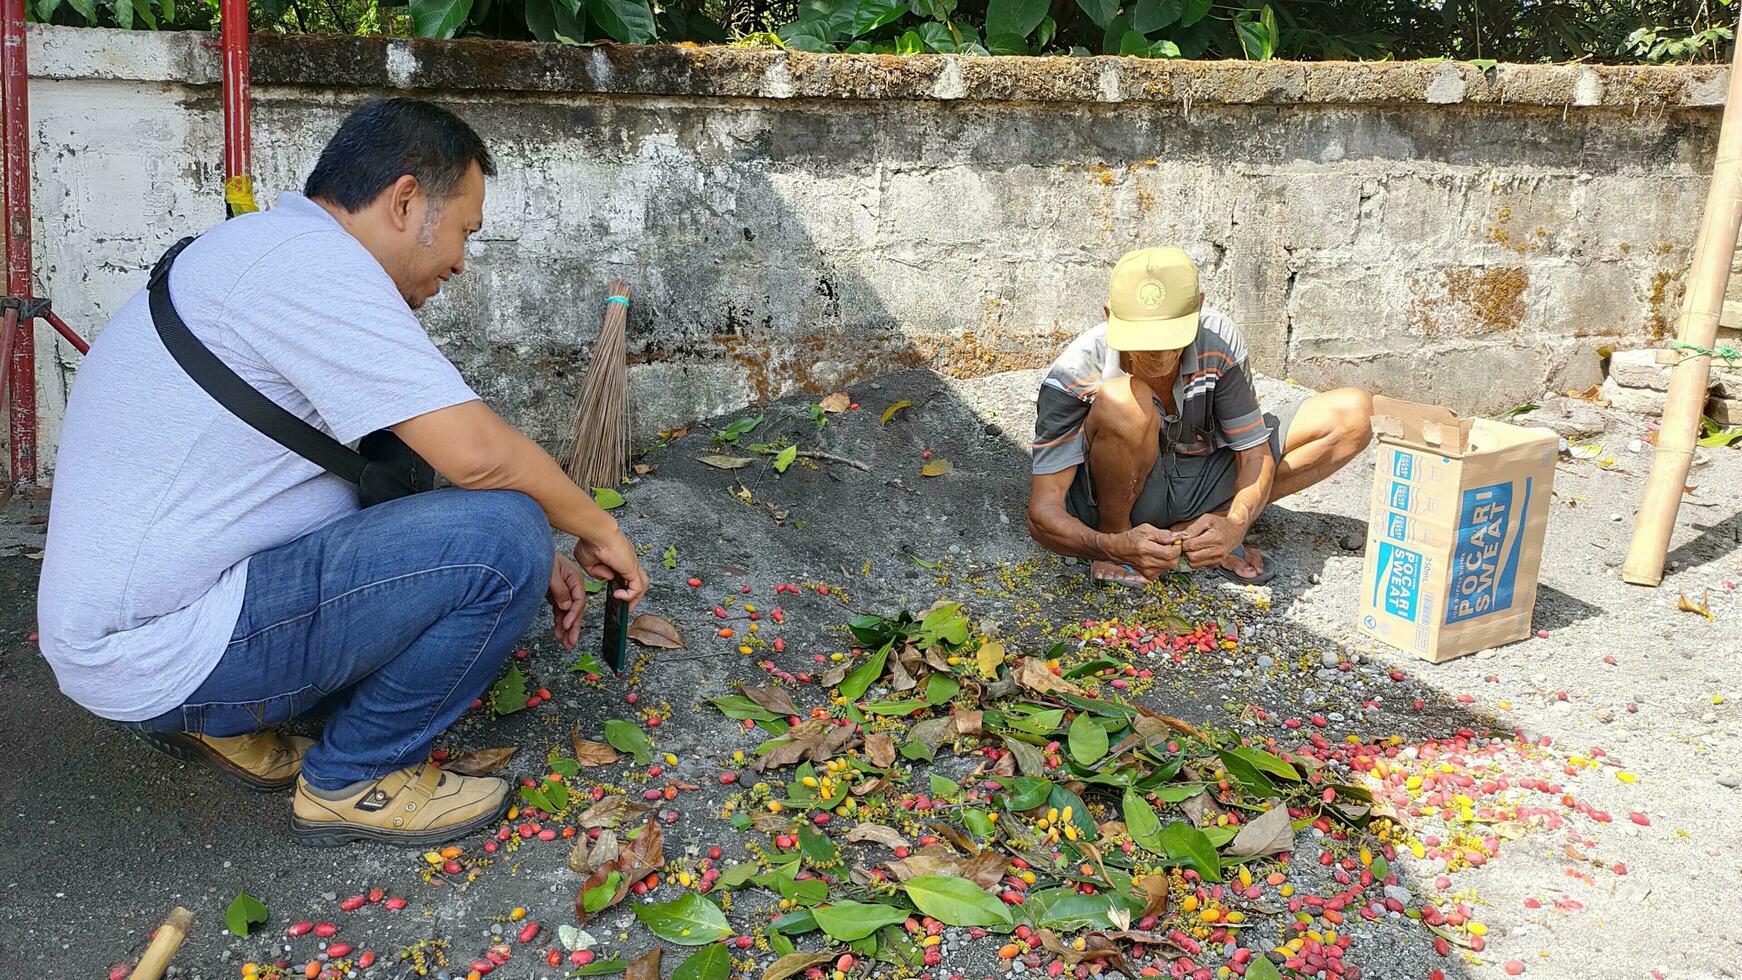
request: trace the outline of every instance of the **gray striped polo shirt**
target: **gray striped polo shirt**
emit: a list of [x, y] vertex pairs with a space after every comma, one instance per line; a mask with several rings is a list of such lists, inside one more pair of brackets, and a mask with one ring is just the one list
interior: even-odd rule
[[[1198, 335], [1183, 354], [1173, 393], [1178, 415], [1163, 418], [1162, 446], [1182, 455], [1206, 455], [1220, 448], [1243, 450], [1265, 445], [1271, 433], [1258, 404], [1249, 369], [1245, 341], [1225, 314], [1206, 308], [1201, 313]], [[1032, 472], [1040, 476], [1079, 465], [1085, 460], [1083, 425], [1095, 396], [1104, 382], [1124, 375], [1117, 352], [1106, 345], [1107, 326], [1104, 322], [1077, 337], [1048, 368], [1038, 394]]]

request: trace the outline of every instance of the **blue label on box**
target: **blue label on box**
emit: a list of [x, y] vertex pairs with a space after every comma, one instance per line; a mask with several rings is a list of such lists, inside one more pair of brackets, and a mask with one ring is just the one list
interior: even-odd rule
[[1393, 472], [1394, 477], [1403, 480], [1413, 480], [1414, 460], [1413, 455], [1402, 451], [1394, 451]]
[[1408, 520], [1404, 514], [1395, 512], [1388, 512], [1386, 522], [1386, 536], [1402, 541], [1407, 540], [1408, 536]]
[[1420, 553], [1396, 545], [1390, 542], [1380, 542], [1374, 584], [1373, 604], [1389, 614], [1413, 622], [1417, 615], [1424, 559]]
[[[1523, 539], [1523, 515], [1527, 513], [1533, 481], [1524, 480], [1522, 499], [1514, 508], [1514, 485], [1510, 482], [1469, 489], [1462, 496], [1455, 548], [1451, 557], [1451, 586], [1445, 622], [1451, 624], [1511, 608]], [[1510, 552], [1505, 551], [1509, 532], [1512, 536]]]
[[1396, 510], [1409, 511], [1412, 490], [1410, 486], [1395, 481], [1391, 486], [1389, 506]]

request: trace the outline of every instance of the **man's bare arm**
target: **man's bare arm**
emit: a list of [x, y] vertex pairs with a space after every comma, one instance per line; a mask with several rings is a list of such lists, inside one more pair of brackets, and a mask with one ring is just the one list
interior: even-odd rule
[[475, 490], [500, 489], [522, 492], [540, 504], [552, 526], [579, 538], [585, 554], [577, 553], [590, 575], [613, 572], [629, 581], [629, 599], [639, 599], [647, 584], [633, 548], [612, 517], [603, 511], [588, 494], [577, 487], [548, 453], [502, 419], [481, 401], [471, 401], [422, 415], [393, 426], [393, 431], [445, 478], [459, 487]]
[[1030, 535], [1041, 545], [1056, 554], [1114, 562], [1130, 566], [1146, 578], [1154, 579], [1177, 564], [1180, 548], [1173, 533], [1144, 524], [1117, 534], [1104, 533], [1088, 526], [1070, 514], [1065, 506], [1065, 499], [1075, 475], [1076, 466], [1058, 472], [1032, 476], [1027, 518]]
[[1274, 482], [1276, 467], [1268, 442], [1249, 449], [1237, 451], [1236, 458], [1235, 494], [1229, 508], [1228, 517], [1244, 531], [1250, 528], [1269, 501]]
[[1232, 549], [1240, 545], [1245, 535], [1268, 501], [1274, 480], [1276, 466], [1267, 443], [1249, 449], [1236, 451], [1235, 493], [1226, 514], [1214, 513], [1204, 514], [1181, 528], [1186, 556], [1193, 567], [1213, 567], [1225, 561]]

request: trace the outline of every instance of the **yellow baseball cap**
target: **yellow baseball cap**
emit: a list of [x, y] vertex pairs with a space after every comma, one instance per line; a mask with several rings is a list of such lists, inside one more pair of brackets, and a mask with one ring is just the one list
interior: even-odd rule
[[1163, 351], [1188, 347], [1197, 336], [1201, 299], [1197, 270], [1191, 257], [1179, 247], [1144, 248], [1125, 254], [1114, 267], [1109, 287], [1108, 346], [1118, 351]]

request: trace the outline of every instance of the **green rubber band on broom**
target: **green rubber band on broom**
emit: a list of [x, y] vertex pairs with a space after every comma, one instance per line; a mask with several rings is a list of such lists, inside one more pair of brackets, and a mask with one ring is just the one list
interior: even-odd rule
[[607, 304], [614, 303], [618, 303], [626, 307], [630, 306], [630, 302], [627, 297], [619, 296], [611, 296], [605, 301]]

